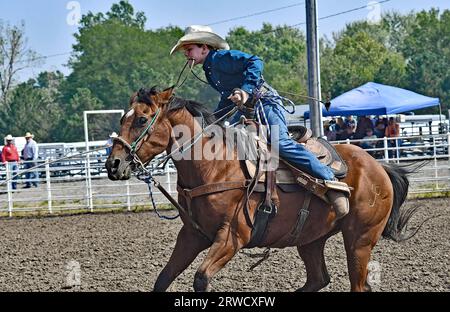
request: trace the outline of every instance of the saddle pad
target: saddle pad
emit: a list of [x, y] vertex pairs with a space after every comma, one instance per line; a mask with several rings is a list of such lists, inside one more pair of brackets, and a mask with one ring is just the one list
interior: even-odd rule
[[[276, 183], [279, 184], [296, 184], [295, 178], [292, 173], [290, 169], [282, 162], [279, 162], [279, 166], [276, 172]], [[256, 172], [256, 166], [252, 161], [246, 160], [245, 162], [247, 170], [250, 176], [250, 177], [254, 177]], [[262, 174], [258, 182], [265, 182], [265, 174]]]

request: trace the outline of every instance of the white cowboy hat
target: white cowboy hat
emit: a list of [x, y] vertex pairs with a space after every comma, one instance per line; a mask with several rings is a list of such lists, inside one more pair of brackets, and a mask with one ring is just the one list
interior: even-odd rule
[[189, 44], [204, 44], [209, 45], [216, 49], [230, 50], [230, 48], [227, 42], [221, 37], [213, 32], [209, 26], [196, 25], [192, 25], [186, 28], [184, 36], [178, 40], [177, 44], [170, 50], [170, 55], [182, 48], [182, 46]]
[[5, 140], [10, 141], [14, 140], [13, 139], [12, 135], [10, 134], [8, 134], [5, 138]]
[[110, 138], [114, 138], [119, 136], [118, 135], [116, 132], [112, 132], [109, 136]]
[[29, 132], [28, 131], [25, 135], [25, 138], [29, 138], [29, 137], [33, 138], [35, 136]]

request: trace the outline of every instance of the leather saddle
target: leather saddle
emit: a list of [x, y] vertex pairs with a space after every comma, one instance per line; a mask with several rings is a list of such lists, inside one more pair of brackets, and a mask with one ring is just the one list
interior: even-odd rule
[[[321, 138], [316, 138], [311, 136], [311, 131], [303, 126], [304, 130], [303, 135], [294, 137], [298, 143], [303, 145], [318, 158], [319, 161], [330, 168], [338, 179], [344, 179], [348, 170], [347, 166], [335, 149], [329, 142]], [[294, 167], [282, 159], [271, 159], [272, 162], [278, 163], [275, 176], [277, 186], [279, 186], [284, 192], [291, 192], [298, 191], [300, 186], [298, 184], [297, 175], [292, 172], [297, 170], [307, 176], [309, 175], [303, 172], [299, 169]], [[257, 164], [255, 160], [245, 160], [245, 166], [248, 173], [251, 178], [255, 177]], [[256, 140], [259, 151], [262, 155], [268, 155], [270, 154], [270, 147], [260, 140]], [[264, 184], [266, 175], [262, 174], [259, 178], [255, 191], [260, 192], [264, 192]]]

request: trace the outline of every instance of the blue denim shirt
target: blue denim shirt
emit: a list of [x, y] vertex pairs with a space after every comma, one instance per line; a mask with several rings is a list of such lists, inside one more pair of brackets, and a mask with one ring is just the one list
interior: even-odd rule
[[[251, 97], [254, 90], [259, 84], [262, 78], [263, 62], [259, 57], [236, 50], [218, 50], [220, 51], [211, 50], [204, 61], [203, 68], [207, 80], [211, 86], [221, 94], [221, 99], [215, 111], [217, 111], [233, 104], [228, 98], [234, 88], [239, 88], [247, 92]], [[228, 112], [223, 111], [215, 115], [219, 118]]]

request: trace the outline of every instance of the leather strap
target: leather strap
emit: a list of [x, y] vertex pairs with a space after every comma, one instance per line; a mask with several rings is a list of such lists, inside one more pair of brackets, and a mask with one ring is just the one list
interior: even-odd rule
[[167, 199], [181, 212], [189, 216], [189, 220], [190, 220], [192, 226], [202, 234], [209, 242], [213, 242], [213, 241], [209, 236], [199, 225], [192, 217], [192, 213], [190, 205], [190, 200], [186, 200], [188, 205], [187, 209], [186, 209], [179, 204], [164, 188], [161, 184], [157, 183], [156, 186]]
[[213, 183], [199, 186], [192, 189], [183, 188], [177, 183], [177, 191], [183, 195], [191, 200], [196, 197], [207, 195], [220, 192], [237, 189], [246, 188], [248, 187], [251, 180], [244, 180], [242, 181], [229, 181]]
[[260, 205], [255, 212], [253, 223], [253, 227], [250, 241], [247, 245], [247, 247], [251, 247], [258, 246], [263, 240], [266, 233], [267, 227], [269, 223], [271, 218], [276, 214], [277, 207], [273, 204], [272, 199], [272, 195], [275, 190], [275, 171], [266, 171], [266, 193], [264, 201]]
[[309, 214], [309, 210], [308, 210], [310, 203], [312, 195], [310, 192], [306, 192], [305, 195], [304, 202], [303, 200], [303, 205], [298, 214], [296, 223], [293, 229], [290, 234], [290, 236], [288, 242], [289, 245], [293, 244], [300, 234], [304, 225]]

